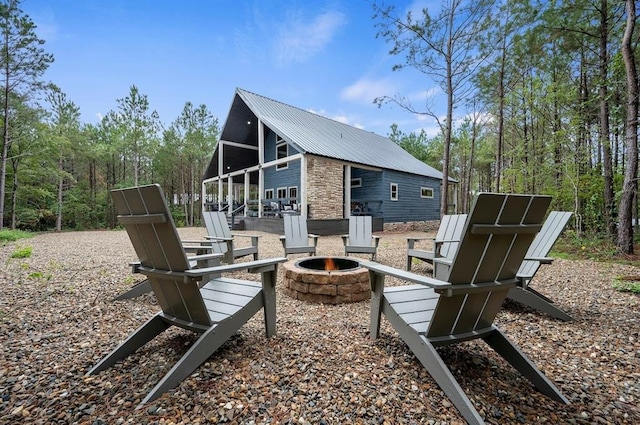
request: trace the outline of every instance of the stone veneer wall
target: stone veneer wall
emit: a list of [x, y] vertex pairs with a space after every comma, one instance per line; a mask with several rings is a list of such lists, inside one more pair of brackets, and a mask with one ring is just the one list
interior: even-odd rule
[[343, 195], [343, 167], [342, 163], [332, 160], [320, 157], [312, 156], [308, 156], [307, 163], [307, 200], [309, 207], [309, 219], [343, 219], [343, 206], [344, 202]]

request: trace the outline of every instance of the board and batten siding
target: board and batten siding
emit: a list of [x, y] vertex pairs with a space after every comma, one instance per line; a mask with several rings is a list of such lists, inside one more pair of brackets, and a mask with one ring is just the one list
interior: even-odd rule
[[[265, 192], [270, 189], [273, 190], [274, 198], [277, 198], [278, 188], [288, 188], [294, 186], [298, 188], [298, 196], [300, 196], [300, 181], [301, 169], [300, 160], [296, 160], [288, 163], [286, 168], [277, 169], [276, 167], [269, 167], [264, 169], [264, 188]], [[268, 131], [265, 138], [265, 143], [264, 158], [265, 162], [274, 161], [276, 158], [276, 141], [275, 133]], [[299, 152], [289, 144], [288, 147], [288, 156], [297, 154]], [[263, 197], [266, 195], [263, 193]]]

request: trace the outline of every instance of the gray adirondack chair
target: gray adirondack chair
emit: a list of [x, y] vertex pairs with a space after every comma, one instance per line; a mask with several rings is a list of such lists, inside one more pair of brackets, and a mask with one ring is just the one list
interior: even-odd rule
[[308, 234], [307, 227], [306, 217], [299, 215], [283, 215], [284, 231], [285, 235], [280, 237], [280, 239], [283, 245], [285, 257], [291, 254], [307, 253], [311, 255], [316, 255], [316, 250], [319, 236], [314, 234]]
[[[406, 270], [411, 271], [413, 258], [419, 259], [433, 265], [433, 257], [440, 257], [451, 258], [455, 253], [467, 218], [467, 214], [457, 214], [453, 215], [447, 215], [443, 216], [437, 233], [435, 238], [407, 238], [407, 263]], [[416, 243], [426, 239], [431, 239], [433, 242], [433, 251], [427, 251], [416, 248]]]
[[[220, 264], [220, 262], [224, 255], [220, 253], [213, 253], [213, 248], [212, 243], [206, 240], [198, 241], [184, 241], [183, 239], [182, 243], [185, 251], [188, 255], [189, 262], [192, 268], [212, 267]], [[116, 296], [113, 300], [120, 301], [137, 297], [143, 295], [152, 291], [149, 279], [145, 278], [124, 292]], [[132, 268], [132, 273], [136, 274], [140, 274], [140, 270], [141, 264], [139, 260], [129, 263]]]
[[564, 321], [571, 321], [572, 317], [554, 304], [553, 300], [538, 292], [528, 285], [539, 269], [542, 264], [549, 264], [554, 260], [548, 257], [549, 252], [565, 228], [572, 214], [571, 212], [557, 211], [552, 211], [546, 219], [542, 228], [532, 243], [517, 273], [517, 277], [520, 284], [509, 291], [508, 297], [513, 300], [522, 304], [528, 306]]
[[[231, 265], [235, 259], [251, 255], [253, 256], [253, 260], [258, 260], [258, 235], [248, 235], [236, 233], [232, 233], [229, 227], [225, 213], [216, 211], [204, 211], [203, 218], [208, 235], [205, 237], [213, 242], [212, 248], [214, 253], [219, 253], [224, 254], [224, 261]], [[250, 238], [251, 245], [240, 247], [236, 245], [235, 240], [243, 237]]]
[[[437, 278], [431, 278], [368, 261], [362, 261], [361, 265], [369, 269], [372, 289], [371, 312], [371, 338], [378, 338], [382, 313], [464, 417], [471, 424], [483, 424], [483, 420], [437, 351], [437, 347], [480, 338], [533, 383], [539, 391], [556, 401], [569, 404], [567, 400], [550, 380], [493, 323], [510, 289], [517, 284], [516, 274], [535, 235], [540, 229], [550, 198], [543, 196], [484, 193], [477, 196], [465, 224], [463, 234], [452, 262], [439, 269]], [[385, 276], [392, 276], [414, 284], [384, 288]]]
[[373, 235], [372, 230], [372, 220], [371, 216], [349, 216], [349, 231], [348, 235], [341, 235], [343, 242], [346, 256], [352, 253], [358, 253], [371, 254], [371, 259], [375, 261], [380, 238], [380, 236]]
[[[193, 269], [185, 253], [161, 189], [157, 184], [111, 191], [120, 224], [125, 226], [140, 261], [139, 271], [147, 276], [161, 310], [134, 332], [114, 350], [88, 371], [87, 375], [95, 374], [106, 369], [135, 351], [171, 326], [177, 326], [200, 334], [199, 338], [144, 398], [138, 408], [180, 383], [205, 361], [246, 322], [263, 308], [267, 338], [276, 333], [275, 290], [277, 266], [284, 258], [261, 260], [201, 269]], [[241, 270], [261, 274], [261, 283], [224, 277], [228, 273]], [[198, 284], [201, 279], [207, 279], [206, 284]]]

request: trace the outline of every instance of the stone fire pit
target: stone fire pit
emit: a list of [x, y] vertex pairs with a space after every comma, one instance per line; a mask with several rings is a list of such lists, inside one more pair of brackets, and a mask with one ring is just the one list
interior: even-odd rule
[[370, 298], [369, 274], [367, 269], [361, 267], [356, 260], [345, 257], [309, 257], [300, 259], [289, 260], [283, 264], [284, 292], [292, 298], [315, 303], [337, 304], [362, 301]]

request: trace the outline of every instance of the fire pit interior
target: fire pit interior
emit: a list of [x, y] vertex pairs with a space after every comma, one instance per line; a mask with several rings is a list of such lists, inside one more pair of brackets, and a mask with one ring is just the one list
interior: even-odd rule
[[328, 304], [335, 304], [362, 301], [370, 298], [369, 274], [367, 269], [361, 267], [356, 260], [343, 257], [310, 257], [302, 259], [290, 260], [283, 264], [284, 286], [284, 292], [290, 297], [305, 301]]

